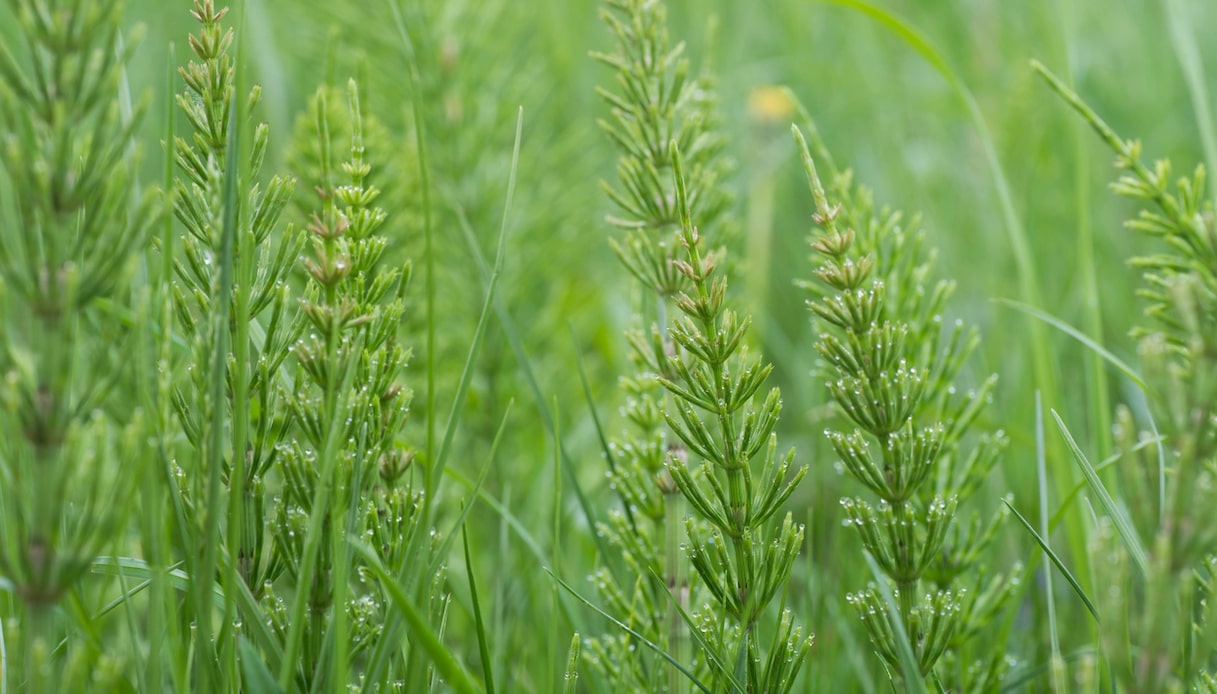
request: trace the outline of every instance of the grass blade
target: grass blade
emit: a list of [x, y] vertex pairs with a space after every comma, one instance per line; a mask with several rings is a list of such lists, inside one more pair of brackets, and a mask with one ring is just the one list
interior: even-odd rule
[[577, 694], [578, 690], [577, 682], [578, 680], [578, 666], [581, 650], [580, 634], [576, 631], [573, 635], [568, 653], [567, 665], [564, 677], [564, 694]]
[[[1027, 234], [1014, 205], [1014, 196], [999, 159], [992, 135], [977, 100], [970, 90], [930, 40], [897, 15], [864, 0], [816, 0], [854, 10], [875, 20], [895, 35], [934, 68], [950, 86], [964, 107], [976, 131], [997, 192], [1007, 237], [1018, 269], [1020, 293], [1026, 303], [1037, 306], [1042, 304], [1039, 289], [1038, 273]], [[1050, 401], [1056, 401], [1055, 379], [1049, 358], [1050, 353], [1046, 338], [1041, 330], [1033, 329], [1031, 336], [1036, 377], [1048, 392]]]
[[463, 410], [463, 406], [473, 374], [473, 366], [483, 342], [490, 312], [493, 306], [499, 279], [501, 275], [504, 262], [506, 236], [515, 192], [523, 125], [523, 108], [518, 109], [510, 170], [494, 265], [489, 280], [485, 297], [475, 332], [458, 385], [457, 392], [452, 404], [436, 458], [427, 469], [428, 482], [426, 503], [430, 506], [433, 495], [444, 469], [448, 452]]
[[[508, 405], [492, 443], [486, 461], [475, 483], [470, 489], [475, 495], [480, 494], [485, 480], [497, 456], [498, 448], [502, 440], [514, 401], [509, 401]], [[443, 562], [443, 558], [447, 556], [455, 537], [456, 531], [463, 529], [465, 521], [471, 510], [473, 504], [468, 504], [463, 507], [454, 523], [452, 532], [448, 533], [436, 552], [428, 571], [428, 575], [435, 575]]]
[[[1210, 99], [1207, 91], [1203, 60], [1193, 33], [1193, 18], [1188, 16], [1188, 8], [1178, 0], [1165, 0], [1162, 6], [1165, 12], [1171, 38], [1170, 44], [1174, 51], [1185, 80], [1199, 131], [1207, 169], [1217, 174], [1217, 134], [1214, 130], [1214, 121], [1209, 109]], [[1209, 179], [1211, 196], [1217, 200], [1217, 175], [1211, 175]]]
[[[531, 363], [509, 311], [496, 298], [493, 306], [502, 329], [515, 356], [538, 409], [547, 432], [553, 435], [555, 430], [555, 419], [543, 394]], [[590, 501], [578, 481], [577, 471], [561, 440], [555, 442], [565, 469], [588, 527], [595, 528], [598, 522]], [[490, 272], [476, 242], [476, 236], [462, 209], [455, 210], [471, 254], [484, 277]], [[612, 556], [607, 543], [598, 533], [592, 533], [592, 539], [602, 556]]]
[[423, 615], [410, 599], [399, 583], [391, 576], [374, 551], [363, 543], [352, 537], [351, 542], [353, 549], [364, 558], [368, 565], [377, 576], [391, 601], [406, 622], [409, 631], [413, 637], [411, 641], [412, 645], [421, 647], [432, 660], [436, 668], [448, 685], [461, 694], [478, 694], [482, 690], [429, 626]]
[[462, 522], [461, 531], [467, 577], [471, 597], [476, 633], [486, 690], [487, 694], [494, 694], [493, 665], [490, 656], [485, 627], [482, 615], [472, 560], [468, 540], [467, 528]]
[[237, 641], [237, 648], [245, 690], [253, 694], [281, 694], [284, 690], [279, 686], [269, 668], [248, 638], [241, 634]]
[[563, 588], [585, 605], [638, 640], [643, 644], [669, 663], [688, 678], [693, 685], [706, 694], [711, 694], [711, 690], [683, 665], [676, 660], [661, 647], [616, 618], [606, 612], [575, 591], [572, 587], [555, 574], [550, 572], [551, 577]]
[[743, 692], [746, 690], [729, 668], [719, 660], [707, 641], [701, 635], [701, 630], [696, 627], [690, 615], [683, 608], [668, 588], [667, 583], [664, 579], [652, 570], [650, 574], [652, 578], [662, 590], [663, 593], [679, 614], [689, 628], [689, 633], [698, 644], [706, 658], [727, 678], [734, 691]]
[[1144, 577], [1148, 571], [1148, 561], [1144, 546], [1126, 513], [1115, 501], [1105, 487], [1085, 455], [1077, 445], [1073, 437], [1057, 412], [1053, 409], [1052, 414], [1069, 448], [1095, 494], [1106, 511], [1111, 517], [1134, 562]]
[[880, 593], [888, 609], [888, 615], [895, 632], [895, 639], [900, 657], [901, 669], [906, 691], [910, 694], [928, 694], [924, 680], [920, 674], [920, 669], [900, 614], [900, 609], [893, 596], [886, 578], [870, 553], [864, 550], [864, 557], [871, 572], [876, 586]]
[[1011, 510], [1013, 514], [1020, 522], [1071, 586], [1093, 617], [1098, 621], [1099, 617], [1097, 610], [1085, 591], [1063, 563], [1056, 553], [1052, 550], [1046, 539], [1041, 536], [1030, 523], [1008, 500], [1002, 499], [1003, 503]]
[[1151, 393], [1147, 385], [1135, 369], [1106, 349], [1094, 340], [1067, 323], [1046, 312], [1021, 302], [1000, 298], [996, 298], [994, 302], [1004, 305], [1026, 314], [1052, 326], [1074, 339], [1106, 361], [1117, 370], [1140, 388], [1146, 394]]

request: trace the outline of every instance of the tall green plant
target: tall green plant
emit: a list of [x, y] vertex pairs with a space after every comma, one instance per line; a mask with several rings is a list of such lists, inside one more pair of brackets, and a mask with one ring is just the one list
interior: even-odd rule
[[283, 494], [279, 504], [276, 552], [285, 561], [291, 581], [283, 592], [294, 595], [292, 607], [277, 626], [286, 641], [285, 663], [295, 654], [302, 656], [304, 681], [349, 682], [355, 659], [375, 641], [387, 612], [387, 600], [366, 585], [372, 578], [369, 567], [351, 550], [350, 537], [371, 537], [378, 561], [396, 574], [402, 570], [403, 550], [419, 527], [420, 494], [412, 484], [414, 452], [400, 439], [412, 394], [399, 380], [410, 354], [398, 341], [397, 330], [405, 311], [403, 296], [410, 266], [394, 267], [381, 262], [390, 241], [378, 232], [388, 216], [375, 203], [381, 191], [370, 183], [358, 89], [353, 79], [348, 85], [350, 157], [334, 172], [330, 163], [329, 125], [324, 88], [316, 101], [317, 129], [321, 139], [320, 206], [309, 227], [313, 255], [302, 261], [309, 280], [300, 303], [307, 335], [293, 349], [300, 368], [295, 389], [288, 399], [299, 432], [282, 452]]
[[[617, 185], [604, 188], [619, 212], [608, 220], [627, 231], [611, 245], [627, 270], [649, 290], [638, 319], [652, 325], [650, 334], [631, 332], [632, 358], [639, 372], [622, 379], [630, 430], [610, 448], [611, 479], [625, 506], [601, 529], [622, 551], [631, 579], [620, 579], [604, 568], [595, 577], [600, 592], [638, 634], [659, 645], [694, 677], [707, 672], [718, 689], [739, 686], [749, 691], [783, 691], [791, 687], [810, 646], [786, 611], [773, 633], [761, 634], [760, 621], [772, 599], [784, 590], [803, 535], [788, 515], [780, 524], [773, 518], [807, 470], [791, 473], [793, 452], [778, 460], [773, 432], [781, 405], [777, 389], [757, 395], [772, 368], [743, 347], [749, 321], [726, 308], [726, 277], [716, 269], [723, 252], [711, 251], [700, 228], [712, 238], [721, 235], [721, 219], [730, 199], [720, 182], [729, 165], [722, 155], [723, 140], [715, 133], [714, 94], [709, 76], [691, 80], [682, 44], [670, 45], [662, 3], [610, 0], [600, 14], [618, 39], [616, 53], [593, 55], [615, 71], [617, 90], [597, 90], [612, 107], [612, 120], [600, 124], [620, 150]], [[685, 689], [680, 672], [639, 654], [634, 635], [593, 639], [588, 657], [614, 685], [656, 689], [666, 678], [669, 691]], [[692, 656], [695, 638], [701, 654]]]
[[0, 573], [17, 600], [18, 621], [5, 620], [6, 645], [14, 650], [0, 682], [27, 691], [58, 691], [65, 686], [114, 687], [97, 668], [98, 651], [72, 638], [65, 655], [56, 651], [63, 636], [82, 624], [55, 609], [67, 595], [81, 601], [88, 583], [82, 580], [92, 559], [121, 537], [148, 451], [144, 443], [147, 430], [141, 410], [123, 403], [137, 377], [123, 353], [134, 345], [135, 331], [120, 317], [147, 313], [127, 282], [133, 258], [159, 214], [156, 194], [138, 195], [136, 129], [147, 102], [133, 108], [123, 95], [124, 71], [137, 42], [122, 38], [122, 3], [81, 0], [56, 3], [22, 0], [8, 3], [20, 40], [0, 47], [0, 199], [0, 311], [5, 323], [0, 332], [0, 540]]
[[[807, 144], [797, 126], [793, 130], [815, 202], [817, 281], [803, 283], [813, 296], [808, 302], [820, 332], [815, 346], [822, 359], [827, 388], [847, 428], [830, 428], [824, 432], [846, 471], [871, 493], [873, 501], [858, 496], [841, 499], [847, 523], [858, 531], [862, 544], [894, 589], [894, 611], [875, 585], [848, 596], [878, 652], [892, 673], [908, 671], [902, 653], [911, 652], [917, 676], [958, 691], [987, 691], [997, 687], [1008, 664], [1004, 649], [988, 644], [969, 650], [967, 642], [984, 630], [992, 638], [1000, 632], [990, 628], [1020, 581], [1021, 567], [1006, 576], [990, 574], [982, 558], [1007, 512], [1003, 508], [986, 524], [977, 513], [966, 526], [955, 521], [958, 504], [974, 494], [998, 460], [1008, 441], [1001, 431], [971, 433], [991, 397], [995, 375], [962, 397], [955, 386], [968, 357], [979, 344], [978, 335], [958, 321], [947, 328], [942, 316], [954, 284], [931, 279], [932, 260], [915, 219], [907, 226], [899, 213], [876, 209], [870, 192], [854, 184], [850, 172], [833, 172], [830, 195], [821, 182]], [[914, 691], [922, 684], [904, 679], [903, 686]]]
[[[1146, 206], [1125, 226], [1164, 243], [1163, 252], [1133, 258], [1130, 264], [1144, 272], [1145, 287], [1137, 292], [1146, 302], [1144, 323], [1133, 330], [1147, 388], [1149, 421], [1137, 422], [1127, 407], [1119, 410], [1116, 429], [1117, 444], [1128, 463], [1120, 466], [1120, 489], [1127, 498], [1125, 506], [1107, 508], [1091, 541], [1091, 560], [1107, 585], [1097, 591], [1099, 615], [1104, 622], [1100, 640], [1118, 683], [1130, 692], [1217, 691], [1212, 674], [1217, 666], [1217, 599], [1217, 527], [1203, 520], [1217, 502], [1217, 227], [1212, 200], [1206, 200], [1206, 173], [1203, 166], [1172, 183], [1171, 163], [1160, 159], [1151, 168], [1142, 161], [1141, 142], [1122, 139], [1071, 90], [1037, 62], [1032, 66], [1116, 154], [1116, 166], [1125, 173], [1111, 186], [1116, 193]], [[1058, 422], [1080, 464], [1090, 466], [1058, 416]], [[1156, 446], [1144, 446], [1141, 439], [1154, 440], [1147, 424], [1162, 438]]]
[[[680, 224], [668, 141], [674, 139], [684, 146], [693, 177], [688, 186], [709, 204], [698, 208], [702, 228], [713, 238], [730, 197], [721, 183], [728, 164], [722, 155], [723, 139], [717, 134], [712, 85], [691, 80], [682, 44], [672, 45], [667, 31], [665, 7], [661, 3], [607, 2], [600, 15], [617, 40], [614, 53], [593, 53], [594, 58], [613, 69], [616, 89], [596, 89], [612, 110], [612, 120], [600, 120], [601, 128], [622, 152], [617, 165], [618, 185], [602, 184], [617, 211], [608, 221], [626, 234], [609, 242], [625, 267], [647, 290], [638, 308], [637, 323], [654, 325], [653, 335], [634, 329], [629, 335], [634, 372], [620, 378], [628, 429], [612, 442], [608, 454], [611, 482], [622, 502], [622, 510], [610, 512], [608, 522], [599, 529], [621, 550], [629, 575], [615, 576], [607, 566], [598, 570], [594, 580], [609, 605], [645, 637], [669, 649], [679, 662], [692, 664], [692, 642], [675, 603], [669, 602], [659, 578], [688, 609], [694, 590], [681, 550], [685, 505], [665, 466], [669, 455], [685, 455], [663, 420], [669, 401], [652, 365], [663, 359], [672, 299], [688, 282], [673, 266], [680, 252], [672, 233]], [[592, 639], [584, 655], [610, 680], [620, 686], [653, 689], [666, 681], [672, 691], [679, 687], [680, 675], [639, 650], [630, 635], [621, 634]]]
[[[268, 148], [269, 130], [264, 122], [253, 127], [251, 147], [241, 147], [244, 118], [259, 101], [261, 90], [254, 86], [243, 103], [238, 100], [236, 63], [230, 54], [235, 34], [221, 25], [227, 10], [205, 0], [194, 4], [193, 16], [201, 27], [188, 41], [195, 58], [179, 71], [187, 89], [176, 100], [190, 127], [191, 137], [175, 139], [178, 170], [175, 213], [184, 230], [175, 266], [174, 300], [178, 325], [189, 349], [186, 378], [174, 391], [174, 406], [189, 449], [177, 457], [175, 474], [168, 477], [179, 500], [179, 541], [193, 579], [192, 609], [184, 614], [194, 623], [194, 684], [203, 689], [234, 685], [237, 669], [236, 595], [247, 591], [257, 600], [284, 569], [266, 540], [270, 506], [265, 476], [278, 457], [292, 419], [281, 396], [280, 372], [298, 332], [293, 323], [288, 276], [304, 242], [303, 235], [290, 228], [280, 231], [277, 223], [293, 192], [295, 180], [274, 175], [264, 187], [258, 181]], [[216, 633], [212, 576], [217, 576], [226, 601]], [[259, 614], [243, 614], [244, 619], [262, 619]]]

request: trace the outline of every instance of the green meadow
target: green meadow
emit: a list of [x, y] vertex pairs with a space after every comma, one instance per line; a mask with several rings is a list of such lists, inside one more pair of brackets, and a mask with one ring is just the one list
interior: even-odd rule
[[1112, 1], [714, 0], [295, 0], [3, 0], [0, 28], [0, 692], [1217, 692], [1217, 217], [1217, 82], [1217, 3]]

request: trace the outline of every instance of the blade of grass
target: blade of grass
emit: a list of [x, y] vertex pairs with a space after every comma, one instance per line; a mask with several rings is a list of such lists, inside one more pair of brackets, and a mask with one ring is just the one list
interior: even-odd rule
[[1146, 576], [1148, 569], [1148, 561], [1144, 546], [1126, 513], [1112, 498], [1083, 452], [1079, 448], [1064, 422], [1056, 411], [1052, 410], [1053, 417], [1066, 442], [1075, 460], [1085, 476], [1089, 485], [1106, 511], [1111, 517], [1117, 530], [1142, 576]]
[[[470, 490], [476, 495], [481, 494], [484, 482], [497, 456], [498, 448], [503, 438], [513, 405], [515, 400], [509, 400], [498, 429], [492, 441], [489, 453], [476, 482]], [[464, 527], [465, 521], [472, 508], [472, 504], [467, 504], [462, 507], [458, 516], [452, 526], [452, 531], [446, 534], [445, 538], [436, 552], [428, 569], [428, 575], [433, 575], [440, 570], [444, 557], [448, 556], [451, 546], [455, 539], [456, 532]]]
[[[553, 435], [555, 428], [555, 419], [542, 392], [530, 359], [509, 312], [496, 296], [493, 306], [501, 328], [507, 338], [538, 409], [547, 432]], [[595, 528], [598, 522], [592, 506], [576, 475], [577, 470], [563, 443], [559, 439], [556, 444], [563, 463], [588, 527]], [[484, 278], [490, 272], [478, 246], [475, 233], [462, 209], [454, 208], [471, 254]], [[611, 556], [610, 549], [599, 533], [592, 533], [593, 542], [602, 556]]]
[[[238, 187], [240, 124], [239, 114], [243, 110], [235, 103], [230, 113], [222, 196], [222, 232], [219, 265], [218, 295], [213, 304], [215, 312], [213, 328], [213, 359], [210, 369], [210, 439], [206, 454], [206, 490], [203, 496], [205, 506], [200, 561], [194, 576], [193, 588], [196, 629], [195, 646], [196, 685], [199, 692], [223, 689], [211, 680], [219, 676], [212, 646], [212, 619], [210, 602], [207, 598], [208, 587], [216, 574], [220, 541], [222, 471], [225, 446], [227, 374], [229, 315], [233, 292], [234, 272], [234, 250], [238, 216]], [[233, 64], [239, 64], [238, 45], [233, 48]]]
[[238, 634], [237, 645], [237, 652], [243, 678], [244, 689], [252, 694], [279, 694], [285, 691], [278, 685], [270, 670], [255, 647], [244, 634]]
[[616, 618], [606, 612], [581, 595], [554, 573], [549, 572], [554, 581], [586, 606], [638, 640], [686, 676], [693, 685], [706, 694], [711, 694], [711, 690], [683, 665], [676, 660], [661, 647]]
[[461, 533], [466, 569], [467, 579], [470, 591], [474, 620], [475, 631], [478, 642], [479, 654], [482, 664], [483, 678], [487, 694], [494, 694], [495, 690], [493, 674], [493, 665], [490, 656], [485, 626], [482, 615], [473, 564], [468, 541], [467, 526], [462, 523], [461, 528]]
[[417, 57], [397, 0], [386, 0], [401, 41], [407, 68], [417, 156], [423, 217], [425, 271], [426, 341], [426, 442], [425, 451], [428, 464], [434, 459], [436, 431], [435, 424], [436, 401], [435, 372], [436, 352], [435, 307], [436, 288], [435, 277], [435, 255], [433, 247], [433, 213], [431, 197], [430, 169], [426, 144], [426, 122], [423, 114], [421, 85]]
[[[1149, 445], [1157, 445], [1161, 452], [1162, 437], [1155, 433], [1155, 435], [1139, 442], [1128, 451], [1115, 454], [1106, 459], [1094, 467], [1096, 473], [1102, 473], [1119, 461], [1125, 453], [1136, 452]], [[1058, 525], [1068, 507], [1082, 490], [1088, 486], [1088, 482], [1083, 478], [1061, 502], [1060, 507], [1050, 520], [1049, 527], [1050, 531]]]
[[[891, 32], [928, 63], [944, 78], [964, 107], [976, 131], [997, 192], [1007, 237], [1018, 269], [1020, 293], [1025, 302], [1034, 306], [1042, 305], [1039, 289], [1038, 274], [1030, 242], [1014, 205], [1014, 196], [999, 159], [992, 135], [975, 96], [930, 40], [897, 15], [864, 0], [814, 0], [851, 9], [875, 20]], [[1050, 353], [1046, 338], [1040, 330], [1034, 328], [1031, 335], [1036, 379], [1049, 393], [1051, 401], [1055, 401], [1057, 392], [1054, 373], [1051, 368]]]
[[[975, 130], [997, 193], [1005, 231], [1017, 268], [1020, 298], [1029, 306], [1043, 306], [1035, 258], [1028, 236], [1014, 205], [1014, 195], [1001, 163], [993, 138], [977, 99], [931, 41], [900, 17], [865, 0], [814, 0], [851, 9], [873, 19], [897, 37], [935, 69], [949, 85], [963, 106]], [[1060, 403], [1061, 399], [1048, 338], [1041, 325], [1033, 323], [1030, 329], [1029, 340], [1035, 381], [1049, 403]], [[1066, 533], [1071, 551], [1078, 556], [1084, 556], [1086, 547], [1086, 533], [1081, 518], [1067, 523]], [[1058, 492], [1063, 494], [1075, 479], [1067, 466], [1056, 475]]]
[[451, 468], [445, 471], [447, 476], [471, 490], [505, 520], [534, 556], [539, 566], [545, 566], [547, 558], [543, 549], [539, 543], [531, 534], [526, 526], [503, 504], [471, 480], [458, 471]]
[[[582, 388], [589, 410], [602, 452], [608, 465], [610, 471], [616, 471], [616, 461], [597, 410], [579, 347], [579, 342], [575, 330], [573, 322], [568, 322], [568, 328], [571, 334], [572, 343], [575, 347], [574, 354]], [[627, 505], [625, 511], [633, 528], [633, 515]]]
[[1099, 616], [1093, 603], [1076, 579], [1067, 568], [1055, 552], [1051, 548], [1046, 539], [1040, 535], [1025, 517], [1006, 499], [1002, 499], [1003, 503], [1011, 510], [1013, 514], [1037, 543], [1049, 559], [1071, 586], [1093, 617], [1098, 621]]
[[[1048, 495], [1042, 401], [1038, 390], [1035, 398], [1036, 410], [1035, 431], [1036, 439], [1036, 461], [1037, 487], [1039, 495], [1040, 535], [1035, 536], [1042, 546], [1046, 546], [1046, 538], [1050, 537], [1048, 518]], [[1046, 566], [1044, 570], [1045, 594], [1045, 602], [1048, 614], [1048, 619], [1051, 657], [1055, 660], [1060, 656], [1060, 644], [1051, 571]], [[1062, 691], [1062, 683], [1054, 681], [1055, 691]], [[1002, 501], [1010, 508], [1011, 504], [1003, 497]], [[1075, 591], [1081, 587], [1075, 585]], [[1070, 576], [1071, 584], [1075, 583]]]
[[900, 613], [900, 609], [893, 596], [886, 578], [870, 553], [864, 550], [864, 557], [871, 572], [874, 583], [887, 607], [890, 622], [893, 627], [901, 666], [901, 674], [904, 679], [905, 691], [909, 694], [927, 694], [925, 683], [920, 674], [920, 669]]
[[[1071, 165], [1073, 172], [1073, 189], [1077, 258], [1077, 275], [1081, 293], [1082, 323], [1088, 333], [1098, 339], [1103, 335], [1102, 296], [1099, 290], [1095, 258], [1096, 248], [1092, 219], [1092, 205], [1090, 199], [1091, 157], [1088, 151], [1084, 125], [1075, 118], [1068, 118], [1066, 128], [1073, 150]], [[1108, 379], [1099, 354], [1092, 352], [1087, 356], [1089, 397], [1087, 404], [1091, 419], [1091, 446], [1098, 456], [1105, 457], [1111, 454], [1112, 444], [1110, 435], [1112, 406]], [[1075, 2], [1053, 2], [1051, 6], [1057, 11], [1046, 23], [1054, 29], [1059, 38], [1059, 61], [1068, 66], [1066, 74], [1072, 79], [1077, 63], [1074, 37], [1080, 34]]]
[[[103, 556], [94, 559], [90, 566], [91, 572], [102, 575], [115, 575], [122, 573], [131, 578], [142, 579], [140, 583], [132, 586], [130, 595], [134, 595], [149, 586], [159, 573], [163, 575], [171, 587], [189, 596], [195, 587], [192, 576], [181, 568], [182, 562], [170, 568], [156, 567], [141, 559], [127, 557]], [[278, 639], [269, 630], [265, 617], [247, 586], [241, 582], [235, 595], [235, 603], [247, 633], [251, 635], [269, 659], [269, 665], [277, 667], [283, 656]], [[221, 609], [227, 596], [223, 587], [213, 581], [210, 588], [215, 608]], [[130, 596], [119, 596], [101, 609], [93, 618], [100, 619], [117, 607], [121, 601]]]
[[517, 110], [517, 120], [506, 194], [493, 269], [489, 278], [485, 297], [473, 339], [451, 408], [436, 459], [427, 467], [426, 474], [428, 479], [426, 504], [430, 504], [446, 463], [446, 459], [457, 425], [460, 420], [465, 398], [473, 375], [473, 366], [482, 344], [504, 264], [505, 244], [515, 191], [523, 126], [523, 107]]
[[650, 575], [672, 606], [679, 614], [689, 628], [689, 632], [702, 650], [703, 654], [711, 664], [715, 666], [722, 675], [726, 677], [733, 691], [742, 692], [746, 690], [728, 667], [722, 662], [706, 640], [702, 637], [700, 629], [696, 627], [692, 618], [668, 589], [667, 582], [652, 569]]
[[574, 632], [568, 652], [566, 671], [564, 677], [564, 683], [563, 694], [577, 694], [578, 688], [578, 665], [580, 657], [581, 645], [579, 632]]
[[[452, 403], [439, 451], [433, 460], [429, 460], [424, 472], [423, 529], [433, 526], [435, 492], [446, 468], [446, 457], [454, 434], [464, 409], [463, 405], [473, 376], [475, 362], [483, 344], [490, 313], [504, 261], [506, 236], [515, 189], [523, 124], [523, 109], [519, 108], [517, 115], [514, 143], [505, 202], [500, 229], [494, 269], [490, 277], [475, 330]], [[369, 685], [379, 682], [388, 668], [387, 657], [395, 641], [398, 624], [394, 621], [386, 624], [384, 635], [373, 651], [366, 680]], [[428, 532], [415, 533], [406, 551], [403, 571], [419, 564], [418, 556], [423, 549]], [[403, 577], [411, 592], [422, 592], [427, 582], [419, 571]], [[435, 360], [433, 354], [428, 359]]]
[[[553, 479], [550, 503], [552, 515], [551, 524], [552, 532], [550, 566], [554, 574], [562, 572], [561, 559], [561, 541], [562, 479], [560, 419], [556, 418], [552, 433], [553, 443]], [[549, 632], [547, 640], [547, 663], [558, 663], [559, 621], [556, 617], [558, 613], [561, 593], [556, 586], [551, 586], [551, 615]], [[551, 678], [545, 677], [550, 692], [555, 692], [555, 687]], [[556, 398], [553, 406], [557, 409]]]
[[439, 673], [448, 685], [461, 694], [476, 694], [482, 691], [463, 666], [430, 628], [425, 617], [411, 600], [403, 588], [386, 569], [374, 551], [355, 537], [351, 537], [350, 541], [354, 550], [361, 555], [377, 577], [394, 606], [406, 622], [409, 631], [413, 636], [411, 644], [422, 648], [431, 659]]
[[[343, 421], [336, 418], [330, 422], [319, 459], [318, 480], [313, 490], [309, 508], [317, 511], [309, 515], [298, 579], [300, 585], [310, 586], [316, 578], [316, 573], [321, 567], [321, 550], [327, 514], [318, 511], [331, 508], [331, 498], [335, 494], [336, 469], [340, 455], [340, 439], [343, 435]], [[283, 661], [279, 665], [278, 685], [286, 690], [301, 659], [310, 590], [297, 590], [291, 602]], [[342, 365], [337, 374], [337, 385], [334, 391], [325, 395], [327, 401], [326, 410], [334, 413], [347, 411], [355, 369], [355, 361], [351, 360]], [[364, 348], [365, 335], [361, 333], [352, 346], [352, 354], [361, 354]], [[327, 348], [332, 354], [334, 349], [332, 340]], [[243, 581], [236, 582], [244, 586]], [[302, 663], [308, 666], [314, 663]]]
[[[1001, 692], [1026, 692], [1028, 685], [1038, 679], [1051, 668], [1051, 664], [1041, 663], [1034, 666], [1030, 666], [1011, 671], [1003, 681]], [[1095, 656], [1097, 652], [1092, 648], [1082, 648], [1061, 657], [1065, 663], [1078, 661]]]
[[1021, 302], [996, 297], [993, 302], [1015, 309], [1048, 324], [1074, 339], [1099, 356], [1136, 385], [1140, 390], [1148, 395], [1150, 391], [1141, 376], [1130, 366], [1094, 340], [1067, 323], [1050, 314]]
[[1217, 201], [1217, 134], [1214, 129], [1214, 122], [1210, 110], [1210, 100], [1206, 86], [1203, 58], [1197, 45], [1193, 28], [1193, 18], [1187, 16], [1188, 8], [1178, 0], [1165, 0], [1162, 6], [1166, 16], [1171, 38], [1170, 44], [1174, 51], [1185, 80], [1200, 136], [1207, 170], [1215, 174], [1209, 176], [1210, 194]]

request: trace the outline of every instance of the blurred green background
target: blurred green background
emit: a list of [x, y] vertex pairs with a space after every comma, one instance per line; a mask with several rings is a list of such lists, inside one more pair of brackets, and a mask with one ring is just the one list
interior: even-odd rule
[[[740, 305], [755, 313], [756, 342], [773, 362], [786, 403], [779, 439], [812, 468], [791, 507], [809, 526], [809, 548], [796, 580], [808, 589], [789, 598], [801, 621], [818, 635], [806, 681], [812, 689], [843, 675], [874, 687], [860, 633], [836, 604], [866, 581], [855, 538], [840, 534], [838, 497], [852, 491], [821, 438], [825, 390], [817, 377], [808, 314], [793, 280], [807, 276], [811, 201], [787, 131], [794, 116], [765, 87], [787, 85], [807, 107], [839, 165], [852, 167], [883, 204], [921, 215], [942, 275], [958, 281], [954, 315], [979, 326], [986, 341], [971, 368], [976, 381], [994, 371], [1002, 377], [989, 418], [1011, 435], [1013, 445], [977, 503], [993, 505], [1008, 492], [1026, 517], [1038, 517], [1034, 396], [1058, 411], [1095, 460], [1110, 452], [1106, 428], [1113, 405], [1133, 397], [1129, 385], [1073, 340], [1046, 327], [1037, 345], [1031, 319], [993, 299], [1029, 300], [1026, 287], [1035, 286], [1041, 309], [1077, 326], [1123, 359], [1136, 360], [1127, 333], [1139, 311], [1136, 274], [1123, 261], [1151, 246], [1120, 227], [1132, 210], [1108, 192], [1111, 156], [1028, 68], [1036, 58], [1067, 80], [1122, 136], [1143, 138], [1148, 158], [1171, 157], [1182, 173], [1204, 159], [1196, 112], [1176, 54], [1186, 37], [1171, 32], [1170, 11], [1198, 45], [1205, 75], [1217, 74], [1217, 2], [1122, 0], [877, 0], [876, 5], [917, 32], [942, 59], [938, 67], [884, 22], [841, 4], [800, 0], [668, 0], [672, 36], [686, 41], [690, 60], [716, 72], [725, 131], [737, 166], [733, 290]], [[506, 188], [517, 107], [525, 113], [519, 188], [508, 226], [506, 273], [499, 298], [526, 360], [497, 321], [480, 358], [450, 467], [472, 477], [485, 461], [495, 431], [512, 401], [507, 437], [486, 486], [578, 586], [594, 565], [591, 532], [571, 490], [578, 483], [600, 514], [613, 503], [589, 407], [595, 406], [610, 434], [620, 428], [616, 374], [628, 371], [624, 338], [638, 292], [607, 246], [609, 204], [596, 183], [613, 175], [615, 153], [595, 125], [607, 112], [593, 90], [609, 76], [587, 53], [610, 46], [592, 0], [438, 0], [401, 3], [401, 25], [412, 39], [414, 58], [406, 50], [389, 3], [250, 0], [236, 4], [244, 80], [264, 89], [260, 116], [271, 124], [272, 170], [289, 170], [291, 133], [318, 85], [359, 78], [366, 108], [386, 129], [368, 150], [388, 163], [381, 184], [396, 208], [397, 253], [414, 258], [414, 425], [420, 434], [429, 416], [442, 428], [485, 290], [465, 232], [487, 258], [493, 254]], [[575, 626], [554, 618], [549, 638], [538, 638], [537, 619], [547, 619], [554, 600], [552, 583], [504, 515], [481, 505], [470, 528], [493, 617], [494, 655], [507, 679], [529, 689], [558, 682], [572, 627], [591, 634], [610, 628], [588, 614]], [[129, 76], [132, 92], [153, 98], [144, 159], [150, 184], [162, 177], [157, 143], [167, 103], [167, 67], [184, 62], [190, 3], [130, 0], [129, 16], [147, 30]], [[428, 355], [423, 334], [422, 214], [409, 67], [417, 63], [436, 232], [437, 346]], [[1030, 590], [1015, 622], [1022, 665], [1030, 669], [1046, 657], [1041, 591]], [[998, 569], [1039, 551], [1019, 527], [1006, 525]], [[1018, 265], [999, 191], [1003, 184], [1029, 250], [1031, 267]], [[1052, 433], [1048, 435], [1049, 490], [1076, 474]], [[1091, 625], [1058, 580], [1058, 603], [1082, 627], [1066, 634], [1076, 645], [1088, 643]], [[447, 627], [450, 640], [469, 659], [477, 657], [460, 609]], [[427, 412], [422, 363], [437, 364], [436, 412]], [[942, 68], [974, 96], [988, 133], [982, 132]], [[557, 435], [570, 462], [554, 494]], [[985, 158], [985, 137], [990, 137], [1005, 184]], [[450, 479], [443, 490], [453, 505], [466, 491]], [[577, 356], [588, 374], [591, 402], [582, 393]], [[553, 528], [553, 498], [562, 499], [560, 533]], [[1035, 371], [1037, 349], [1051, 374]], [[1052, 538], [1070, 558], [1068, 537]]]

